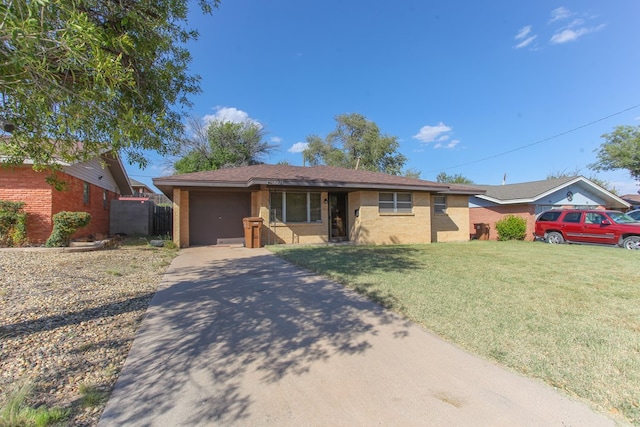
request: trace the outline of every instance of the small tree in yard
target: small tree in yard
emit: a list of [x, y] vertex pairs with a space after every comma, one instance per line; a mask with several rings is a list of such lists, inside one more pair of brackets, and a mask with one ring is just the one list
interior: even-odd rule
[[27, 214], [23, 212], [24, 202], [4, 201], [0, 200], [0, 246], [14, 246], [22, 244], [26, 241], [26, 224]]
[[515, 240], [525, 240], [527, 223], [524, 218], [512, 215], [508, 215], [502, 219], [496, 222], [496, 228], [498, 235], [498, 241]]
[[53, 230], [45, 245], [48, 247], [64, 247], [69, 246], [71, 235], [77, 230], [88, 225], [91, 220], [91, 214], [84, 212], [71, 212], [63, 211], [53, 215], [53, 219], [54, 225]]

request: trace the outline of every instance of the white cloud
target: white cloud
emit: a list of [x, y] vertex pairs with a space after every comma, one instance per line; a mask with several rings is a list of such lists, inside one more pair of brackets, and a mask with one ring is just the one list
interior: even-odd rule
[[300, 153], [304, 151], [308, 146], [308, 143], [304, 142], [298, 142], [294, 144], [287, 150], [287, 151], [291, 153]]
[[532, 33], [532, 25], [527, 25], [520, 29], [514, 38], [516, 40], [521, 40], [518, 44], [513, 47], [516, 49], [520, 49], [529, 46], [537, 37], [537, 35]]
[[555, 44], [561, 44], [578, 40], [581, 37], [587, 34], [599, 31], [606, 26], [604, 25], [599, 25], [601, 26], [588, 28], [584, 27], [575, 29], [569, 28], [562, 29], [556, 32], [550, 39], [550, 43]]
[[573, 13], [568, 9], [564, 7], [561, 7], [554, 9], [551, 13], [552, 18], [549, 20], [549, 24], [559, 20], [566, 19], [573, 15]]
[[455, 148], [455, 146], [459, 144], [460, 140], [453, 139], [455, 140], [451, 140], [449, 143], [445, 144], [438, 142], [438, 143], [434, 145], [434, 149], [442, 148], [451, 149]]
[[526, 47], [532, 43], [537, 37], [537, 35], [533, 35], [524, 40], [515, 46], [516, 49], [520, 49]]
[[519, 30], [518, 34], [515, 37], [516, 40], [520, 40], [525, 38], [530, 34], [532, 30], [532, 26], [530, 25], [528, 25]]
[[282, 138], [280, 137], [275, 136], [270, 138], [270, 141], [276, 144], [280, 144], [282, 142]]
[[205, 115], [202, 120], [207, 124], [213, 121], [218, 121], [236, 123], [243, 123], [249, 121], [254, 123], [260, 126], [262, 126], [260, 123], [254, 120], [249, 117], [248, 113], [233, 107], [223, 107], [217, 106], [215, 114], [209, 115]]
[[418, 140], [424, 143], [428, 143], [432, 142], [441, 137], [452, 130], [452, 128], [446, 125], [441, 121], [437, 126], [432, 126], [426, 125], [421, 128], [418, 134], [414, 135], [413, 138]]

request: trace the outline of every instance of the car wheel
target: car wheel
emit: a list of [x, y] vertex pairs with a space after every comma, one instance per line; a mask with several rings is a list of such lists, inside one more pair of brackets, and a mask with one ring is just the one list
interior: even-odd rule
[[557, 232], [549, 232], [547, 235], [546, 239], [547, 243], [552, 244], [560, 244], [564, 243], [564, 240], [563, 235]]
[[622, 243], [622, 247], [626, 249], [630, 249], [640, 250], [640, 236], [630, 236], [626, 238], [625, 238]]

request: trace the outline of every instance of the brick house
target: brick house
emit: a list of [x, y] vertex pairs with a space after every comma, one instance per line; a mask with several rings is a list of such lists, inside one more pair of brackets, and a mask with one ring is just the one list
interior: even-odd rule
[[120, 195], [131, 195], [132, 191], [126, 172], [119, 158], [106, 153], [89, 161], [72, 164], [61, 164], [62, 170], [55, 173], [56, 177], [65, 183], [62, 191], [56, 189], [45, 180], [52, 173], [48, 171], [34, 171], [31, 164], [15, 165], [0, 165], [0, 200], [17, 201], [25, 202], [25, 210], [27, 214], [27, 239], [30, 244], [43, 244], [51, 233], [53, 227], [52, 216], [61, 211], [79, 211], [91, 213], [92, 218], [91, 223], [86, 227], [78, 231], [74, 237], [91, 235], [95, 237], [108, 236], [110, 219], [110, 202]]
[[494, 186], [478, 186], [486, 192], [469, 198], [469, 211], [471, 238], [497, 240], [497, 235], [495, 223], [508, 215], [520, 216], [527, 220], [526, 240], [533, 240], [533, 234], [535, 226], [535, 219], [538, 214], [549, 209], [573, 208], [608, 209], [627, 210], [630, 205], [626, 201], [586, 178], [581, 176], [576, 176], [513, 184]]
[[365, 244], [392, 244], [464, 241], [469, 240], [469, 195], [483, 194], [484, 190], [475, 187], [440, 183], [362, 170], [353, 170], [326, 166], [302, 167], [283, 165], [257, 165], [155, 178], [153, 184], [172, 200], [174, 209], [173, 228], [174, 242], [183, 248], [192, 245], [212, 245], [229, 242], [234, 239], [243, 240], [243, 217], [261, 217], [263, 222], [261, 232], [262, 244], [322, 243], [332, 241], [349, 241]]

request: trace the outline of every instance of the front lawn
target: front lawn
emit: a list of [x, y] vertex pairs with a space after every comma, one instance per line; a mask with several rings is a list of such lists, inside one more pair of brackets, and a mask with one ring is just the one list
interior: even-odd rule
[[278, 255], [296, 264], [330, 277], [362, 293], [465, 349], [496, 361], [529, 376], [539, 378], [571, 395], [587, 400], [597, 409], [634, 424], [640, 424], [640, 252], [607, 247], [568, 245], [552, 245], [530, 242], [498, 242], [474, 241], [468, 243], [395, 246], [275, 246], [270, 248]]

